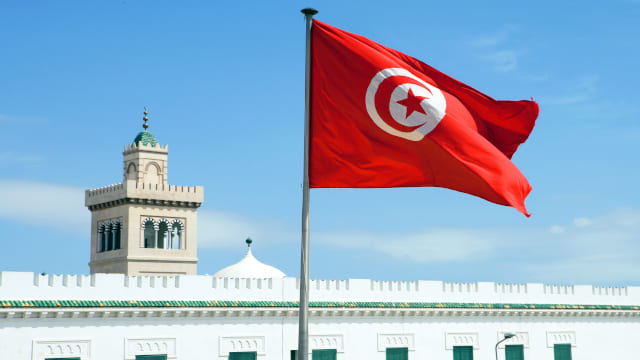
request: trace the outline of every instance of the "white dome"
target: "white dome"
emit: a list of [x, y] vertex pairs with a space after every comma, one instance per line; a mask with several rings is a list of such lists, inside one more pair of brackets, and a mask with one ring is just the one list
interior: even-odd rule
[[220, 270], [213, 275], [214, 277], [237, 278], [276, 278], [287, 277], [284, 273], [278, 269], [260, 262], [252, 255], [251, 248], [249, 247], [245, 256], [238, 263], [224, 268]]

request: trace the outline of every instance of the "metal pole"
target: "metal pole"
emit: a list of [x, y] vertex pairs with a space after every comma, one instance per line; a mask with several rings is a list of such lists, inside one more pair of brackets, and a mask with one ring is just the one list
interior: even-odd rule
[[306, 52], [305, 75], [305, 122], [304, 145], [303, 195], [302, 216], [301, 251], [300, 286], [299, 317], [299, 332], [297, 358], [299, 360], [308, 360], [309, 347], [308, 346], [308, 327], [309, 293], [308, 287], [309, 279], [309, 182], [308, 165], [309, 143], [310, 103], [311, 40], [312, 17], [319, 11], [311, 8], [306, 8], [300, 11], [305, 15], [306, 27]]
[[517, 335], [513, 334], [514, 333], [505, 333], [504, 336], [504, 338], [496, 343], [495, 348], [495, 352], [496, 360], [498, 360], [498, 348], [499, 344]]

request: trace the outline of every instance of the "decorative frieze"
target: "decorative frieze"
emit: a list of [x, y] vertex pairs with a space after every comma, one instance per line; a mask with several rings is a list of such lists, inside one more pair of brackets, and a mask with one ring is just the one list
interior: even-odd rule
[[523, 345], [525, 349], [529, 347], [529, 333], [521, 331], [499, 331], [498, 334], [498, 341], [504, 339], [504, 335], [507, 333], [515, 334], [515, 336], [499, 344], [499, 348], [503, 348], [507, 345]]
[[90, 340], [34, 340], [33, 343], [32, 360], [44, 360], [50, 358], [59, 358], [63, 357], [67, 358], [72, 357], [76, 357], [85, 360], [90, 358]]
[[254, 351], [261, 355], [265, 353], [265, 336], [236, 336], [234, 337], [219, 337], [219, 356], [228, 356], [230, 352], [249, 352]]
[[477, 332], [446, 332], [445, 335], [445, 349], [452, 350], [454, 346], [471, 346], [475, 349], [479, 349], [479, 336]]
[[309, 350], [330, 349], [336, 349], [338, 353], [344, 352], [344, 335], [309, 335]]
[[167, 359], [176, 359], [176, 338], [127, 338], [125, 341], [125, 360], [135, 360], [136, 355], [142, 355], [165, 354], [167, 355]]
[[406, 347], [410, 351], [415, 350], [415, 335], [412, 333], [408, 333], [404, 334], [378, 334], [378, 339], [377, 343], [378, 351], [384, 351], [388, 348]]
[[572, 348], [576, 346], [576, 331], [547, 331], [546, 335], [547, 341], [547, 346], [552, 347], [556, 344], [571, 344]]

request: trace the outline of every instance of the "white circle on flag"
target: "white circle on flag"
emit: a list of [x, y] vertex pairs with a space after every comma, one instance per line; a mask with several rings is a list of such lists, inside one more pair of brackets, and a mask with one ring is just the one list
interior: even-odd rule
[[[436, 127], [445, 115], [446, 105], [445, 97], [439, 89], [419, 78], [404, 68], [388, 68], [378, 72], [372, 79], [366, 93], [365, 101], [368, 114], [377, 126], [387, 133], [413, 141], [419, 141]], [[396, 76], [408, 78], [416, 81], [409, 81], [398, 84], [392, 91], [388, 101], [388, 108], [391, 118], [385, 121], [380, 115], [376, 106], [375, 98], [381, 83], [385, 80]], [[403, 127], [414, 128], [408, 131], [403, 131], [390, 125], [387, 121], [392, 121]]]

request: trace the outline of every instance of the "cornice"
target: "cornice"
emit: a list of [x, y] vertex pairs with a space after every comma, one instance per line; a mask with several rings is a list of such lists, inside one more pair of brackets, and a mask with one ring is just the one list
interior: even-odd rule
[[[0, 318], [11, 319], [56, 318], [60, 319], [79, 318], [192, 318], [227, 317], [298, 317], [298, 302], [276, 301], [176, 301], [154, 300], [145, 301], [109, 300], [10, 300], [0, 302]], [[635, 318], [640, 317], [640, 307], [629, 305], [580, 305], [558, 304], [508, 304], [424, 303], [360, 302], [310, 302], [310, 316], [315, 317], [492, 317], [569, 317], [576, 318], [580, 317]]]
[[89, 210], [93, 211], [95, 210], [109, 208], [123, 205], [127, 204], [142, 205], [161, 206], [166, 207], [198, 208], [202, 204], [201, 202], [179, 201], [169, 200], [165, 200], [142, 198], [130, 198], [125, 198], [109, 201], [104, 202], [88, 206]]

